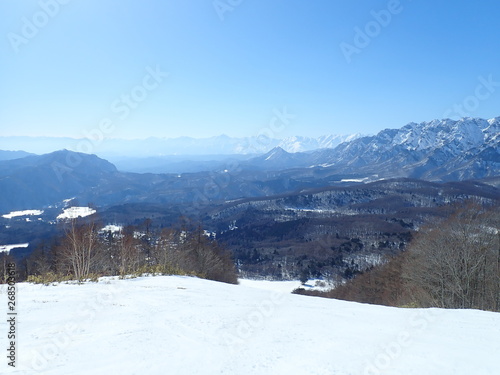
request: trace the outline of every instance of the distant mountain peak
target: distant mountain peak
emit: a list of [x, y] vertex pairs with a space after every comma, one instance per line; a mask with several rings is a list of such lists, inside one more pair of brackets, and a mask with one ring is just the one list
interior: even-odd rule
[[[265, 135], [236, 138], [224, 134], [206, 138], [195, 138], [186, 136], [174, 138], [152, 137], [141, 139], [106, 139], [96, 145], [94, 153], [107, 159], [111, 159], [133, 155], [138, 158], [151, 157], [162, 155], [224, 155], [239, 154], [244, 155], [265, 153], [278, 145], [287, 152], [302, 152], [311, 151], [322, 148], [333, 148], [343, 142], [359, 137], [359, 134], [349, 135], [328, 135], [317, 137], [292, 136], [284, 139], [271, 138]], [[0, 149], [18, 149], [39, 154], [47, 154], [61, 149], [78, 150], [78, 146], [82, 139], [47, 137], [0, 137]]]
[[335, 134], [325, 135], [318, 137], [291, 136], [283, 139], [279, 144], [284, 150], [291, 153], [312, 151], [319, 149], [332, 149], [344, 142], [353, 140], [362, 136], [358, 133], [355, 134], [345, 135], [337, 135]]
[[264, 158], [265, 156], [265, 160], [270, 160], [279, 158], [284, 156], [289, 155], [289, 153], [279, 146], [276, 146], [263, 156]]

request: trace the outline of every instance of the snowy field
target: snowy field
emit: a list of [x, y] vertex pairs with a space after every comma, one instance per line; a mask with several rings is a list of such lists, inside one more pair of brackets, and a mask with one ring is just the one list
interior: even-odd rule
[[26, 210], [22, 211], [15, 211], [11, 212], [8, 214], [2, 215], [2, 217], [7, 219], [11, 219], [15, 217], [26, 216], [37, 216], [42, 215], [44, 211], [42, 210]]
[[[235, 286], [187, 277], [148, 277], [126, 280], [107, 279], [96, 284], [44, 286], [23, 283], [18, 285], [17, 368], [9, 367], [4, 353], [0, 365], [0, 374], [92, 375], [162, 374], [189, 375], [234, 374], [363, 375], [367, 374], [430, 375], [457, 375], [500, 374], [500, 314], [472, 310], [400, 309], [294, 295], [285, 292], [291, 287], [267, 282], [248, 282]], [[0, 323], [2, 352], [6, 353], [7, 339], [6, 312]], [[1, 286], [1, 312], [7, 305], [6, 288]]]
[[27, 248], [29, 245], [29, 243], [24, 243], [20, 244], [14, 244], [4, 245], [0, 245], [0, 253], [4, 252], [9, 253], [12, 249], [19, 248]]
[[89, 216], [97, 212], [93, 209], [88, 207], [71, 207], [69, 208], [65, 208], [61, 214], [57, 216], [57, 219], [74, 219], [80, 217], [84, 217]]
[[298, 288], [302, 288], [307, 290], [311, 290], [326, 291], [330, 290], [334, 287], [323, 281], [318, 279], [314, 279], [310, 280], [303, 285], [299, 280], [291, 281], [278, 281], [262, 280], [240, 279], [239, 282], [241, 286], [256, 288], [266, 290], [281, 292], [286, 293], [290, 293]]

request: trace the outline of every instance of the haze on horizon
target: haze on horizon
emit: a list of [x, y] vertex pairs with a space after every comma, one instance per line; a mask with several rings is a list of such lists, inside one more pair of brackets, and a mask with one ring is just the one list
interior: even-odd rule
[[97, 1], [39, 0], [0, 3], [0, 45], [2, 68], [0, 136], [41, 136], [82, 138], [98, 129], [108, 138], [141, 139], [152, 137], [174, 138], [184, 136], [203, 138], [226, 134], [232, 137], [256, 136], [264, 129], [275, 138], [299, 135], [316, 137], [327, 134], [374, 134], [385, 128], [398, 128], [408, 123], [466, 116], [488, 118], [498, 117], [498, 103], [500, 96], [500, 52], [497, 48], [500, 28], [497, 19], [500, 4], [490, 1], [477, 3], [465, 2], [451, 4], [408, 0], [366, 1], [361, 4], [346, 0], [305, 2], [279, 0], [271, 2], [213, 0], [170, 1]]

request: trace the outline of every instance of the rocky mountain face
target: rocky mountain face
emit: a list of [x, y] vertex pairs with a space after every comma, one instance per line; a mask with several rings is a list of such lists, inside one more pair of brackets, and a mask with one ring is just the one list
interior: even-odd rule
[[345, 170], [354, 168], [393, 177], [410, 177], [446, 181], [488, 177], [498, 175], [500, 171], [500, 118], [488, 120], [467, 118], [456, 121], [447, 119], [424, 122], [419, 124], [411, 123], [400, 129], [385, 130], [372, 137], [365, 137], [340, 145], [330, 153], [326, 152], [316, 155], [324, 162], [342, 166]]

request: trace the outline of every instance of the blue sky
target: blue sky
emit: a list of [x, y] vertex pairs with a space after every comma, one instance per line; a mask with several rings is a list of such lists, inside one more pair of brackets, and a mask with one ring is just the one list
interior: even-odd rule
[[[468, 116], [490, 118], [500, 116], [500, 22], [500, 3], [492, 0], [476, 2], [439, 2], [424, 0], [357, 1], [347, 0], [135, 0], [66, 0], [14, 1], [0, 0], [0, 135], [64, 136], [79, 137], [103, 135], [114, 138], [176, 137], [181, 136], [206, 137], [224, 134], [231, 136], [252, 136], [263, 132], [278, 138], [294, 135], [317, 136], [323, 134], [375, 133], [383, 129], [400, 127], [411, 121], [420, 122], [436, 118]], [[287, 114], [284, 122], [276, 121], [279, 112]]]

